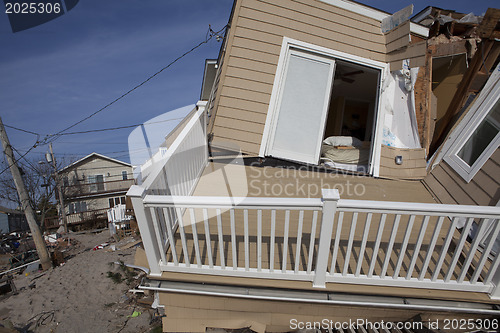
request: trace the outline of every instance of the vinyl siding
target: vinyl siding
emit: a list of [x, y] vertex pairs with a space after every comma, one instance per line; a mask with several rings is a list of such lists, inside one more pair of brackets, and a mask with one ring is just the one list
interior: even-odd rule
[[279, 0], [239, 0], [236, 4], [221, 72], [214, 103], [215, 117], [212, 130], [214, 135], [213, 142], [214, 146], [227, 146], [236, 144], [247, 154], [258, 155], [261, 142], [283, 38], [287, 37], [343, 52], [383, 62], [386, 60], [386, 37], [381, 33], [379, 21], [315, 0], [299, 0], [295, 1]]
[[465, 182], [445, 161], [441, 161], [430, 173], [424, 180], [424, 183], [427, 187], [441, 203], [450, 204], [483, 205], [496, 205], [500, 197], [500, 147], [483, 166], [469, 183]]
[[[403, 179], [422, 179], [427, 175], [426, 166], [425, 149], [410, 149], [396, 148], [382, 145], [380, 167], [380, 177]], [[395, 163], [395, 157], [399, 155], [403, 157], [403, 162], [400, 166]]]

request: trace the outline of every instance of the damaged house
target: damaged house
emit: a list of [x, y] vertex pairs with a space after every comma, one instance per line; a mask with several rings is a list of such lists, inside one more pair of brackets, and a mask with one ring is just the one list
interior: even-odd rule
[[[62, 191], [64, 199], [66, 218], [69, 228], [108, 226], [108, 210], [116, 206], [121, 205], [125, 206], [126, 202], [126, 193], [130, 187], [135, 183], [132, 172], [132, 166], [128, 163], [94, 152], [61, 169], [60, 173], [62, 180]], [[48, 229], [57, 229], [60, 225], [59, 216], [45, 219], [45, 227]]]
[[[210, 327], [232, 329], [248, 327], [255, 331], [290, 331], [327, 318], [334, 324], [362, 318], [366, 319], [355, 328], [361, 332], [371, 329], [366, 321], [419, 323], [433, 331], [439, 330], [430, 324], [453, 319], [482, 319], [490, 324], [499, 316], [500, 288], [499, 224], [500, 124], [499, 9], [488, 9], [483, 18], [430, 7], [412, 17], [412, 5], [392, 15], [356, 2], [344, 0], [235, 0], [218, 60], [207, 61], [201, 99], [195, 108], [167, 138], [161, 150], [140, 170], [142, 183], [128, 190], [140, 229], [150, 273], [141, 288], [154, 291], [157, 304], [165, 306], [164, 332], [201, 332]], [[322, 329], [341, 330], [333, 324]]]

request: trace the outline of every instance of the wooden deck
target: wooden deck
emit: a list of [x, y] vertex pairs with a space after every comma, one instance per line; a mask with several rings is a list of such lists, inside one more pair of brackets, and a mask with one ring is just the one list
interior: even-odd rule
[[413, 181], [382, 179], [377, 179], [369, 176], [338, 173], [332, 170], [325, 170], [311, 171], [305, 168], [291, 168], [265, 167], [220, 163], [222, 162], [210, 162], [204, 171], [193, 194], [195, 196], [229, 196], [268, 197], [292, 197], [303, 198], [307, 197], [316, 198], [321, 197], [321, 188], [338, 188], [341, 199], [350, 199], [388, 201], [432, 203], [438, 203], [427, 190], [421, 181]]
[[[270, 224], [272, 211], [242, 210], [234, 209], [234, 219], [238, 221], [234, 227], [236, 237], [231, 237], [231, 215], [229, 211], [218, 214], [214, 209], [201, 210], [184, 211], [182, 219], [187, 247], [183, 248], [179, 229], [175, 234], [175, 254], [179, 262], [231, 268], [233, 266], [261, 270], [314, 272], [320, 233], [320, 226], [313, 223], [315, 211], [275, 211], [275, 225]], [[330, 249], [329, 274], [338, 273], [370, 275], [381, 275], [387, 278], [432, 278], [440, 257], [452, 221], [445, 217], [434, 250], [426, 271], [422, 272], [417, 268], [423, 266], [426, 251], [430, 244], [438, 218], [432, 217], [428, 219], [421, 247], [413, 270], [409, 272], [419, 233], [424, 222], [424, 215], [411, 221], [410, 217], [402, 215], [397, 223], [395, 215], [387, 215], [384, 222], [381, 214], [373, 214], [367, 226], [367, 213], [354, 214], [346, 211], [343, 215], [341, 227], [336, 231], [339, 224], [339, 214], [335, 216], [333, 237], [340, 239], [334, 265], [330, 266], [334, 249], [333, 240]], [[210, 163], [205, 170], [194, 192], [194, 196], [276, 196], [279, 190], [287, 188], [289, 197], [307, 197], [299, 188], [338, 188], [343, 198], [367, 200], [435, 203], [433, 198], [419, 181], [398, 181], [366, 177], [284, 169]], [[443, 290], [434, 290], [340, 283], [326, 283], [327, 290], [386, 295], [474, 301], [489, 301], [488, 294]], [[227, 284], [270, 287], [277, 286], [293, 289], [313, 289], [310, 281], [293, 281], [253, 278], [213, 276], [201, 274], [164, 272], [162, 278], [184, 281], [201, 281]], [[460, 243], [461, 233], [456, 229], [435, 279], [445, 280], [449, 267], [456, 267], [450, 277], [457, 280], [471, 244], [466, 242], [459, 256], [455, 256], [456, 246]], [[413, 223], [401, 267], [395, 274], [408, 223]], [[400, 226], [396, 230], [393, 246], [389, 246], [395, 222]], [[167, 251], [167, 262], [174, 262], [172, 247]], [[354, 232], [354, 242], [349, 246], [348, 238]], [[315, 193], [311, 191], [311, 197], [321, 197], [321, 191]], [[474, 262], [478, 262], [481, 254], [478, 250]], [[489, 260], [484, 268], [485, 273], [491, 265]], [[365, 232], [367, 241], [364, 246], [362, 240]], [[471, 279], [471, 274], [467, 273], [464, 281]], [[486, 277], [482, 272], [479, 282]], [[320, 214], [315, 220], [321, 221]], [[246, 233], [248, 240], [243, 239]], [[208, 224], [203, 223], [205, 217]], [[359, 258], [361, 252], [364, 258]]]

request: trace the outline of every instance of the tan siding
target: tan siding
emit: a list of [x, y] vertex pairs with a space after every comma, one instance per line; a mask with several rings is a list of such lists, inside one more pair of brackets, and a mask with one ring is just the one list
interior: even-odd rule
[[387, 62], [389, 62], [391, 66], [391, 70], [396, 70], [401, 68], [401, 64], [402, 60], [406, 59], [410, 59], [410, 67], [421, 67], [425, 65], [425, 56], [427, 48], [426, 41], [418, 43], [412, 44], [406, 48], [393, 52], [387, 56]]
[[234, 97], [234, 98], [245, 99], [262, 103], [269, 103], [270, 98], [270, 94], [267, 94], [248, 90], [234, 87], [224, 86], [223, 87], [223, 96]]
[[[471, 204], [482, 205], [495, 205], [500, 198], [500, 177], [500, 165], [494, 162], [500, 158], [500, 149], [497, 149], [490, 159], [488, 160], [469, 183], [468, 183], [451, 168], [446, 162], [442, 161], [432, 171], [425, 179], [424, 182], [429, 189], [441, 202], [446, 203]], [[447, 194], [444, 194], [442, 188], [446, 189]]]
[[263, 129], [264, 125], [250, 121], [239, 120], [237, 119], [226, 117], [219, 115], [220, 116], [220, 120], [218, 120], [218, 126], [226, 127], [231, 128], [242, 130], [249, 132], [258, 134], [260, 135], [263, 131]]
[[240, 128], [234, 125], [231, 128], [220, 126], [216, 123], [216, 127], [219, 127], [220, 137], [228, 138], [226, 139], [236, 138], [241, 141], [252, 143], [260, 143], [262, 138], [262, 134], [248, 132], [242, 128]]
[[383, 62], [386, 58], [386, 38], [381, 32], [379, 21], [315, 0], [288, 1], [284, 0], [239, 0], [236, 4], [220, 83], [217, 91], [218, 103], [215, 119], [213, 129], [214, 141], [229, 140], [244, 144], [244, 150], [252, 154], [258, 154], [280, 53], [283, 37], [287, 37], [343, 52]]
[[[242, 26], [262, 31], [271, 31], [280, 36], [284, 36], [329, 48], [359, 56], [380, 61], [385, 61], [385, 48], [384, 44], [380, 44], [381, 50], [377, 51], [368, 47], [363, 43], [356, 43], [355, 38], [351, 36], [351, 42], [347, 38], [345, 39], [333, 38], [338, 36], [338, 33], [323, 31], [323, 34], [317, 34], [320, 28], [301, 30], [306, 26], [297, 27], [293, 24], [292, 27], [278, 25], [262, 21], [257, 21], [242, 17], [238, 22]], [[361, 46], [357, 46], [354, 44], [361, 44]]]
[[423, 181], [424, 184], [438, 201], [441, 203], [452, 204], [456, 204], [457, 202], [453, 198], [445, 187], [440, 181], [440, 179], [436, 177], [433, 173], [430, 173]]
[[281, 48], [281, 44], [273, 44], [252, 39], [243, 37], [235, 36], [234, 43], [233, 41], [233, 46], [247, 50], [253, 50], [267, 54], [271, 54], [274, 58], [275, 55], [280, 53]]
[[239, 78], [245, 77], [248, 80], [260, 82], [265, 83], [272, 85], [274, 81], [274, 75], [268, 73], [255, 71], [242, 68], [232, 67], [228, 67], [228, 72], [227, 70], [226, 78], [232, 77]]
[[220, 147], [225, 148], [232, 149], [236, 146], [240, 148], [242, 152], [249, 154], [254, 155], [253, 151], [258, 151], [260, 147], [260, 143], [258, 144], [252, 143], [245, 141], [239, 140], [247, 138], [243, 136], [238, 136], [237, 139], [233, 137], [228, 138], [223, 136], [219, 136], [213, 140], [213, 145], [216, 147]]
[[230, 56], [228, 63], [229, 66], [234, 67], [258, 71], [273, 75], [276, 73], [277, 63], [272, 65], [248, 59], [238, 57]]
[[274, 55], [269, 53], [265, 53], [261, 51], [254, 50], [241, 48], [239, 47], [233, 46], [231, 55], [235, 57], [245, 58], [263, 63], [271, 64], [278, 64], [279, 53]]
[[263, 93], [267, 95], [270, 95], [272, 91], [272, 86], [273, 85], [257, 81], [240, 78], [230, 76], [226, 76], [224, 83], [225, 86], [228, 86], [243, 89], [250, 91], [258, 92]]
[[260, 126], [264, 126], [264, 123], [266, 119], [266, 114], [258, 113], [242, 109], [236, 108], [229, 108], [221, 105], [220, 107], [219, 105], [218, 116], [228, 118], [237, 119], [245, 121], [254, 123]]
[[[239, 109], [243, 109], [252, 112], [267, 115], [268, 106], [267, 103], [261, 103], [247, 100], [243, 100], [236, 98], [226, 96], [222, 96], [220, 102], [221, 107], [234, 108]], [[256, 121], [260, 121], [258, 118]], [[265, 122], [265, 117], [263, 121]]]
[[[350, 39], [356, 35], [357, 46], [368, 48], [372, 46], [377, 50], [381, 51], [380, 46], [384, 42], [384, 38], [380, 33], [380, 29], [371, 25], [363, 24], [361, 30], [356, 25], [351, 25], [353, 19], [331, 13], [306, 5], [285, 0], [261, 1], [251, 0], [253, 3], [247, 2], [242, 7], [261, 12], [263, 16], [253, 12], [252, 18], [265, 22], [272, 22], [278, 25], [287, 26], [294, 29], [306, 31], [316, 35], [324, 36], [331, 33], [338, 34], [338, 38], [342, 40]], [[242, 17], [247, 12], [242, 10]], [[369, 43], [366, 45], [362, 45], [363, 41]]]
[[386, 51], [388, 53], [407, 46], [410, 44], [410, 23], [409, 21], [392, 30], [385, 35]]
[[255, 40], [273, 45], [280, 47], [282, 42], [282, 36], [269, 32], [258, 30], [251, 28], [244, 27], [240, 25], [236, 27], [235, 32], [235, 37], [239, 37], [244, 38], [248, 40]]
[[[426, 168], [425, 151], [424, 149], [410, 149], [396, 148], [383, 145], [382, 144], [380, 166], [380, 171], [379, 173], [381, 177], [404, 179], [423, 179], [427, 174]], [[399, 155], [403, 157], [403, 162], [400, 166], [395, 163], [395, 157]]]

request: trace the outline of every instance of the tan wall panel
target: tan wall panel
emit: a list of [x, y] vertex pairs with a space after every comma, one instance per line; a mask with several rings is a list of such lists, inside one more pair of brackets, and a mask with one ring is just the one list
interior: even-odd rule
[[[232, 149], [236, 144], [243, 152], [247, 153], [251, 155], [257, 155], [260, 148], [260, 141], [259, 144], [247, 142], [239, 140], [240, 138], [241, 137], [233, 138], [235, 137], [231, 138], [224, 137], [225, 132], [222, 132], [221, 135], [214, 139], [213, 144], [215, 146], [222, 147], [226, 147]], [[228, 140], [232, 144], [228, 145], [227, 144]]]
[[327, 29], [332, 32], [342, 34], [348, 37], [356, 36], [356, 38], [373, 43], [384, 44], [385, 40], [381, 32], [380, 26], [374, 26], [363, 22], [365, 18], [361, 16], [355, 18], [351, 18], [322, 10], [314, 6], [316, 3], [310, 2], [308, 6], [298, 2], [291, 2], [287, 0], [275, 0], [271, 1], [267, 0], [247, 0], [242, 7], [248, 7], [265, 13], [269, 13], [284, 18], [289, 18], [295, 21], [318, 27]]
[[235, 35], [233, 46], [236, 47], [248, 50], [252, 50], [262, 52], [268, 54], [275, 55], [280, 53], [281, 47], [281, 43], [277, 44], [273, 44], [260, 41], [248, 38], [240, 37]]
[[472, 205], [476, 204], [472, 198], [466, 193], [463, 190], [458, 184], [457, 181], [459, 176], [455, 174], [449, 174], [442, 166], [439, 168], [434, 168], [433, 173], [447, 189], [448, 191], [453, 197], [455, 201], [460, 204]]
[[262, 139], [262, 135], [260, 134], [248, 132], [235, 128], [229, 128], [220, 126], [216, 123], [215, 127], [218, 127], [218, 131], [219, 135], [218, 136], [223, 138], [230, 139], [247, 142], [260, 145]]
[[246, 100], [242, 100], [232, 97], [222, 96], [220, 102], [220, 106], [223, 107], [241, 109], [257, 113], [265, 114], [263, 116], [267, 116], [268, 107], [268, 103], [261, 103], [253, 101]]
[[283, 36], [279, 36], [279, 35], [264, 31], [251, 29], [240, 25], [235, 28], [235, 37], [246, 38], [244, 39], [255, 40], [273, 45], [280, 46], [282, 42]]
[[378, 42], [374, 42], [369, 38], [376, 38], [376, 34], [366, 34], [365, 39], [358, 38], [359, 34], [364, 35], [361, 31], [352, 30], [348, 26], [344, 26], [340, 24], [333, 24], [328, 22], [323, 25], [315, 25], [315, 20], [309, 16], [302, 17], [303, 21], [296, 21], [296, 16], [304, 16], [296, 12], [293, 19], [286, 17], [278, 16], [274, 13], [264, 12], [251, 8], [247, 8], [242, 7], [240, 14], [245, 18], [264, 23], [269, 23], [277, 27], [285, 27], [290, 30], [300, 31], [313, 36], [319, 36], [330, 39], [334, 39], [340, 42], [355, 46], [362, 49], [371, 50], [379, 52], [385, 52], [385, 44], [383, 39]]
[[270, 99], [270, 94], [266, 94], [247, 90], [244, 89], [227, 86], [223, 86], [223, 88], [222, 95], [225, 96], [254, 101], [268, 104]]
[[242, 48], [233, 46], [231, 55], [235, 57], [243, 58], [269, 64], [278, 64], [279, 53], [277, 54], [264, 53], [264, 52], [247, 49]]
[[381, 33], [381, 22], [375, 19], [338, 7], [320, 1], [302, 0], [295, 0], [293, 3], [302, 4], [302, 7], [296, 7], [301, 10], [307, 10], [303, 8], [311, 6], [314, 8], [317, 8], [317, 10], [325, 13], [325, 15], [331, 16], [333, 20], [341, 20], [344, 18], [350, 19], [356, 22], [356, 28], [363, 29], [369, 31], [373, 30]]
[[218, 111], [218, 115], [228, 118], [237, 119], [258, 124], [262, 126], [265, 124], [266, 116], [265, 114], [250, 111], [242, 109], [233, 108], [229, 108], [224, 106], [220, 106]]
[[[446, 203], [470, 204], [485, 205], [496, 205], [500, 197], [500, 165], [495, 162], [500, 156], [500, 147], [482, 167], [469, 183], [468, 183], [460, 176], [445, 162], [441, 161], [424, 180], [424, 184], [428, 187], [441, 202]], [[443, 187], [448, 194], [443, 193]]]
[[227, 117], [220, 115], [217, 121], [216, 125], [229, 128], [240, 129], [240, 130], [255, 133], [261, 135], [264, 129], [264, 124], [251, 121], [246, 121]]
[[[445, 204], [456, 204], [457, 202], [453, 198], [445, 187], [435, 175], [431, 172], [423, 181], [424, 184], [429, 190], [433, 195], [434, 198], [439, 202]], [[440, 168], [439, 164], [436, 168]]]
[[272, 84], [269, 84], [252, 80], [249, 80], [245, 78], [241, 78], [226, 76], [224, 83], [225, 86], [229, 86], [246, 90], [262, 93], [270, 95], [272, 91]]
[[292, 29], [284, 26], [280, 26], [264, 22], [259, 22], [243, 17], [238, 20], [238, 25], [251, 29], [271, 32], [279, 36], [283, 36], [321, 46], [343, 52], [379, 61], [385, 61], [385, 45], [384, 47], [384, 51], [374, 51], [368, 48], [361, 48], [352, 44], [347, 40], [342, 41], [333, 39], [334, 33], [329, 34], [327, 37], [316, 35], [300, 30]]
[[229, 67], [227, 71], [226, 77], [245, 78], [249, 80], [260, 82], [268, 84], [273, 85], [274, 81], [274, 75], [269, 73], [259, 72], [242, 68], [233, 67]]
[[228, 66], [242, 68], [250, 70], [253, 70], [270, 74], [274, 75], [277, 67], [277, 63], [272, 65], [256, 61], [251, 60], [244, 58], [231, 56], [228, 62]]
[[408, 21], [404, 23], [385, 34], [385, 44], [389, 44], [393, 42], [402, 38], [407, 38], [409, 44], [410, 40], [410, 22]]
[[[382, 144], [380, 164], [380, 171], [379, 173], [381, 177], [412, 179], [423, 179], [427, 174], [426, 168], [425, 149], [407, 149], [391, 147], [383, 145]], [[400, 166], [395, 163], [395, 157], [399, 155], [403, 157], [403, 162]]]

